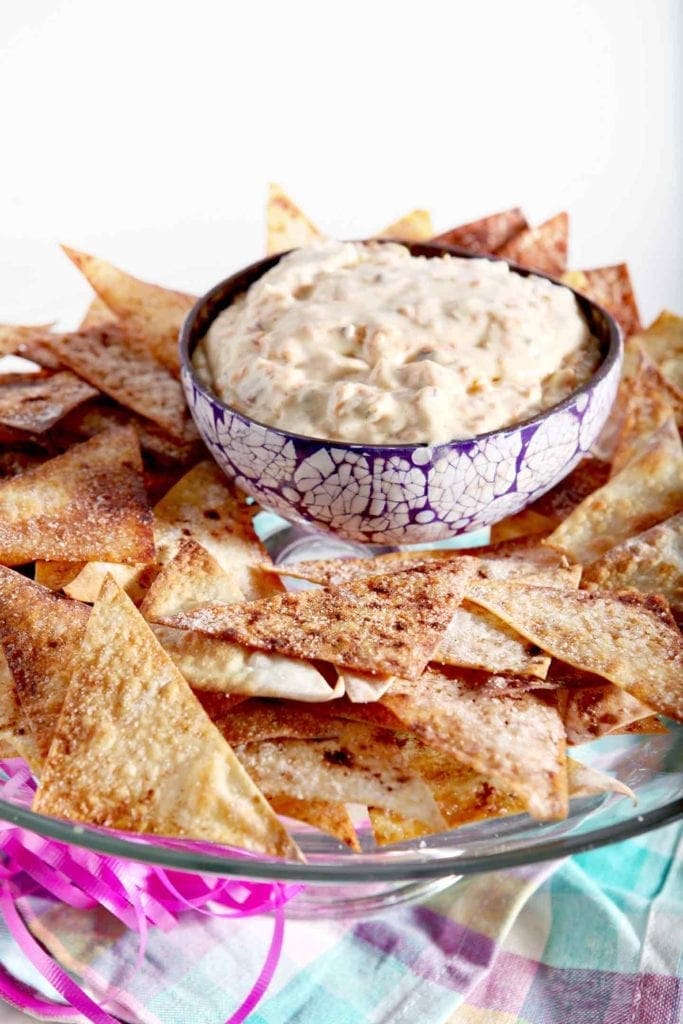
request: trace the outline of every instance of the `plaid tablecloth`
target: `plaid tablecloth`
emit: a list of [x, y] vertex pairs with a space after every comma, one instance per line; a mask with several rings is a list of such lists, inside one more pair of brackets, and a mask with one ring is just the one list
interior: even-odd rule
[[[683, 826], [676, 825], [559, 863], [472, 877], [425, 903], [395, 909], [361, 920], [288, 920], [283, 953], [272, 985], [248, 1024], [576, 1024], [679, 1024], [683, 1016]], [[109, 985], [122, 986], [118, 998], [106, 1006], [123, 1020], [150, 1024], [221, 1024], [235, 1009], [261, 967], [273, 927], [268, 918], [223, 922], [188, 914], [174, 932], [152, 934], [144, 966], [131, 978], [137, 940], [104, 911], [88, 914], [33, 901], [39, 915], [38, 935], [47, 947], [82, 978], [101, 999]], [[0, 936], [0, 958], [19, 977], [49, 991], [3, 932]]]

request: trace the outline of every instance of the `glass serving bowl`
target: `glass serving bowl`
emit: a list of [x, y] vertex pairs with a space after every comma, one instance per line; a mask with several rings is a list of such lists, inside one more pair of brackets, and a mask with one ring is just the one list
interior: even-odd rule
[[[293, 903], [287, 913], [303, 916], [314, 913], [344, 914], [368, 911], [431, 894], [465, 875], [552, 860], [635, 836], [683, 818], [683, 726], [667, 721], [667, 734], [610, 737], [572, 749], [572, 756], [619, 778], [635, 792], [637, 803], [615, 793], [572, 799], [567, 820], [539, 823], [522, 814], [478, 822], [443, 833], [385, 848], [376, 847], [368, 822], [357, 825], [362, 853], [354, 853], [339, 842], [295, 821], [290, 829], [307, 858], [307, 864], [287, 862], [242, 853], [215, 845], [132, 836], [40, 815], [8, 800], [0, 799], [0, 817], [34, 832], [109, 855], [147, 862], [175, 870], [224, 876], [308, 883], [305, 891]], [[350, 554], [368, 553], [368, 549], [286, 522], [267, 512], [256, 517], [258, 531], [276, 562]], [[447, 542], [444, 546], [469, 546], [486, 542], [485, 533]]]

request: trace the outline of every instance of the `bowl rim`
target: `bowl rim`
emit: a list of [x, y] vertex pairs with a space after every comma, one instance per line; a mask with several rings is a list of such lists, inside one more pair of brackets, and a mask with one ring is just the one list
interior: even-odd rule
[[[289, 250], [257, 260], [221, 280], [199, 298], [185, 317], [179, 336], [179, 351], [181, 366], [194, 388], [221, 410], [261, 429], [272, 431], [287, 440], [308, 445], [325, 446], [358, 454], [371, 452], [395, 454], [423, 449], [438, 450], [471, 445], [539, 425], [551, 415], [562, 412], [572, 406], [581, 395], [589, 395], [610, 373], [622, 357], [623, 333], [614, 317], [601, 305], [550, 275], [526, 268], [499, 256], [471, 253], [457, 247], [431, 241], [414, 242], [380, 238], [352, 240], [364, 244], [371, 242], [402, 244], [413, 254], [433, 258], [448, 254], [469, 259], [485, 259], [490, 262], [503, 262], [522, 277], [536, 276], [566, 288], [574, 294], [581, 313], [591, 329], [602, 319], [606, 327], [606, 338], [599, 339], [603, 352], [600, 364], [587, 380], [557, 403], [527, 419], [466, 438], [460, 438], [434, 443], [365, 444], [296, 433], [253, 418], [216, 396], [198, 376], [192, 363], [191, 354], [212, 323], [243, 292], [293, 250]], [[211, 314], [200, 335], [196, 336], [198, 322], [209, 306]]]

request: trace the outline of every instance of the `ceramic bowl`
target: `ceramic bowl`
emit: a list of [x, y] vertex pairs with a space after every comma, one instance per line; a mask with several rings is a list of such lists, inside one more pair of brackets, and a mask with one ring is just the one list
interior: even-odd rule
[[[219, 313], [282, 257], [278, 256], [258, 261], [216, 285], [194, 305], [184, 324], [180, 335], [181, 377], [187, 401], [202, 438], [217, 463], [234, 482], [263, 506], [294, 522], [305, 522], [361, 543], [396, 545], [438, 541], [494, 523], [523, 509], [559, 482], [589, 450], [604, 425], [616, 395], [622, 359], [621, 331], [604, 309], [577, 293], [578, 306], [601, 347], [602, 361], [590, 380], [560, 403], [524, 422], [467, 439], [432, 445], [368, 445], [343, 443], [294, 434], [253, 420], [218, 399], [195, 375], [191, 361], [192, 351]], [[448, 252], [467, 258], [474, 258], [453, 247], [427, 243], [407, 245], [413, 254], [433, 257]], [[530, 272], [513, 264], [513, 269], [526, 277]]]

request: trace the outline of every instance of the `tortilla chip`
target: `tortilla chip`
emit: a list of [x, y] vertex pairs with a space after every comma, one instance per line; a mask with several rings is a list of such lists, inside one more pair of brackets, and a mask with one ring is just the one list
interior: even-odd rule
[[[156, 625], [152, 631], [193, 689], [315, 702], [335, 699], [343, 693], [343, 687], [331, 688], [324, 677], [309, 663], [254, 651], [198, 633]], [[225, 572], [205, 549], [193, 541], [184, 541], [175, 556], [161, 571], [152, 584], [141, 605], [141, 613], [149, 620], [185, 612], [207, 601], [216, 601], [227, 604], [243, 601], [243, 596], [232, 575]]]
[[557, 710], [531, 693], [521, 693], [514, 696], [495, 696], [480, 693], [466, 682], [428, 670], [415, 684], [404, 683], [404, 692], [397, 692], [398, 684], [381, 700], [422, 742], [448, 753], [459, 762], [484, 775], [494, 785], [519, 797], [530, 814], [539, 819], [562, 818], [567, 814], [567, 788], [564, 726]]
[[269, 798], [270, 805], [277, 814], [305, 822], [317, 829], [333, 836], [356, 852], [360, 852], [361, 848], [350, 815], [344, 804], [314, 799], [302, 800], [284, 795]]
[[641, 719], [651, 716], [652, 709], [619, 687], [610, 683], [605, 683], [592, 687], [579, 687], [567, 691], [563, 715], [568, 742], [577, 745], [594, 740]]
[[32, 342], [37, 338], [42, 338], [50, 332], [51, 325], [47, 324], [39, 325], [22, 325], [0, 324], [0, 356], [15, 354], [30, 358], [26, 353], [30, 350]]
[[545, 679], [550, 663], [550, 658], [533, 645], [524, 640], [513, 630], [489, 613], [484, 612], [465, 601], [455, 612], [445, 634], [431, 660], [438, 663], [488, 671], [494, 673], [508, 672]]
[[43, 450], [31, 444], [23, 444], [16, 448], [7, 448], [0, 451], [0, 480], [17, 476], [29, 469], [44, 464], [49, 458]]
[[[406, 570], [422, 565], [456, 563], [464, 557], [476, 556], [481, 563], [477, 571], [493, 578], [527, 574], [555, 576], [563, 581], [561, 585], [569, 585], [575, 574], [567, 571], [567, 562], [560, 554], [542, 545], [538, 539], [523, 538], [510, 543], [498, 544], [469, 549], [406, 550], [375, 556], [298, 561], [262, 565], [264, 571], [328, 586], [341, 584], [365, 577]], [[507, 560], [516, 563], [506, 569], [504, 564]]]
[[657, 368], [642, 351], [638, 356], [635, 374], [620, 388], [618, 413], [619, 425], [614, 442], [611, 458], [611, 476], [615, 475], [630, 461], [643, 451], [655, 432], [671, 419], [670, 433], [675, 437], [677, 426], [674, 410], [670, 401], [670, 393], [667, 383]]
[[73, 676], [32, 808], [39, 812], [127, 831], [189, 837], [238, 846], [275, 856], [298, 856], [298, 850], [263, 797], [240, 766], [234, 754], [154, 638], [144, 620], [113, 580], [107, 580], [91, 613], [80, 650], [73, 661]]
[[683, 505], [683, 447], [674, 425], [668, 420], [651, 438], [647, 446], [618, 473], [581, 503], [546, 539], [545, 543], [561, 551], [575, 561], [585, 565], [595, 560], [613, 547], [677, 513]]
[[515, 236], [500, 247], [496, 254], [512, 261], [523, 267], [556, 277], [562, 275], [567, 268], [569, 221], [567, 213], [562, 212], [534, 228], [528, 228]]
[[22, 757], [29, 765], [36, 775], [40, 770], [42, 759], [28, 719], [20, 703], [14, 680], [2, 647], [0, 645], [0, 743], [10, 746], [0, 757]]
[[223, 694], [199, 694], [200, 703], [229, 744], [234, 746], [274, 739], [318, 739], [339, 737], [346, 726], [346, 719], [335, 717], [333, 708], [328, 714], [321, 714], [319, 707], [293, 701], [284, 703], [278, 700], [258, 699], [246, 699], [236, 708], [228, 702]]
[[154, 558], [154, 547], [151, 511], [148, 507], [142, 479], [142, 466], [137, 438], [132, 428], [123, 428], [104, 433], [21, 475], [0, 482], [0, 562], [12, 566], [37, 559], [72, 561], [102, 558], [126, 562], [137, 562]]
[[582, 271], [568, 272], [562, 276], [562, 283], [569, 285], [603, 307], [615, 318], [627, 338], [641, 330], [640, 317], [627, 264], [619, 264]]
[[636, 590], [646, 594], [658, 594], [666, 598], [675, 616], [683, 616], [683, 513], [680, 513], [612, 548], [604, 555], [588, 566], [584, 572], [582, 586], [586, 590]]
[[83, 563], [60, 561], [52, 562], [37, 560], [34, 567], [34, 576], [35, 582], [53, 591], [61, 590], [76, 577], [83, 567]]
[[116, 315], [96, 293], [88, 307], [78, 327], [79, 332], [93, 328], [100, 328], [111, 325], [117, 321]]
[[679, 393], [683, 393], [683, 318], [664, 310], [657, 319], [644, 331], [636, 336], [637, 342], [657, 365], [668, 381], [678, 389]]
[[569, 782], [570, 798], [574, 798], [611, 792], [630, 797], [635, 804], [638, 800], [630, 788], [619, 780], [569, 757], [567, 761]]
[[356, 722], [347, 722], [338, 737], [319, 739], [277, 739], [240, 745], [234, 749], [247, 771], [270, 798], [285, 795], [301, 800], [320, 799], [336, 802], [355, 803], [384, 807], [423, 821], [435, 829], [443, 828], [444, 822], [428, 788], [420, 777], [409, 768], [396, 738], [392, 733]]
[[345, 694], [352, 703], [371, 703], [379, 700], [390, 688], [395, 680], [394, 676], [376, 676], [344, 670], [340, 677], [343, 683]]
[[611, 735], [646, 735], [667, 734], [669, 730], [656, 715], [651, 715], [621, 727], [616, 728], [612, 730]]
[[553, 530], [576, 508], [591, 494], [604, 485], [609, 478], [610, 468], [608, 463], [595, 458], [588, 457], [583, 459], [568, 475], [544, 495], [515, 515], [494, 524], [491, 528], [491, 542], [495, 544], [521, 537], [549, 532]]
[[399, 675], [409, 678], [418, 677], [438, 644], [462, 595], [468, 579], [476, 568], [476, 560], [464, 558], [454, 565], [415, 568], [411, 571], [367, 578], [330, 589], [284, 594], [263, 601], [229, 606], [209, 604], [190, 612], [161, 618], [162, 624], [189, 629], [276, 653], [308, 659], [318, 659], [370, 674]]
[[528, 586], [523, 583], [501, 583], [485, 581], [468, 586], [468, 597], [498, 616], [549, 654], [581, 669], [596, 673], [620, 687], [656, 711], [677, 719], [683, 719], [683, 639], [663, 599], [629, 592], [619, 594], [581, 591], [559, 591], [551, 588]]
[[44, 433], [72, 409], [96, 395], [97, 391], [69, 371], [62, 371], [49, 376], [30, 374], [19, 374], [6, 377], [0, 384], [0, 423], [7, 427], [36, 434]]
[[[253, 529], [250, 515], [241, 497], [215, 463], [207, 460], [196, 465], [169, 490], [154, 508], [154, 530], [157, 564], [164, 565], [174, 557], [183, 539], [193, 539], [208, 551], [222, 567], [232, 575], [245, 598], [252, 600], [279, 592], [282, 587], [258, 567], [264, 560], [264, 551]], [[106, 575], [112, 573], [133, 600], [139, 600], [153, 576], [142, 564], [123, 573], [109, 563], [92, 563], [65, 589], [69, 595], [84, 601], [94, 601]]]
[[179, 370], [178, 337], [183, 321], [195, 302], [195, 297], [145, 282], [126, 273], [109, 263], [94, 256], [62, 246], [63, 251], [81, 272], [101, 299], [113, 312], [125, 329], [128, 337], [134, 339], [138, 350], [146, 352], [176, 374]]
[[273, 255], [307, 245], [321, 237], [319, 231], [285, 192], [277, 184], [270, 184], [266, 212], [266, 255]]
[[59, 423], [59, 439], [66, 446], [91, 437], [114, 426], [131, 425], [135, 427], [142, 449], [154, 457], [155, 462], [163, 466], [180, 464], [187, 465], [196, 462], [203, 447], [198, 439], [184, 441], [170, 435], [150, 420], [118, 405], [103, 396], [96, 400], [85, 403], [66, 415]]
[[381, 231], [377, 233], [377, 237], [402, 241], [411, 241], [415, 242], [426, 241], [433, 237], [433, 227], [430, 213], [426, 210], [416, 209], [392, 223]]
[[529, 227], [521, 208], [512, 208], [454, 228], [432, 238], [434, 242], [450, 245], [474, 254], [492, 255], [513, 238]]
[[61, 336], [51, 344], [61, 361], [95, 387], [146, 420], [150, 420], [168, 434], [182, 442], [197, 441], [197, 432], [188, 410], [180, 383], [163, 365], [150, 356], [134, 350], [121, 328], [114, 326], [87, 330]]
[[51, 592], [7, 568], [0, 567], [0, 639], [14, 682], [21, 707], [30, 724], [40, 759], [46, 756], [72, 673], [71, 661], [84, 632], [90, 608]]

